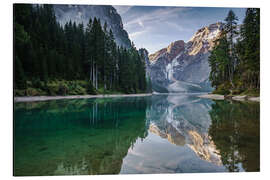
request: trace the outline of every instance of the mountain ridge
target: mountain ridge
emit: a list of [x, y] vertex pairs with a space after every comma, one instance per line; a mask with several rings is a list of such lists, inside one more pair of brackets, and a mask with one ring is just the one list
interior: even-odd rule
[[157, 92], [192, 92], [211, 91], [212, 89], [210, 84], [209, 79], [210, 68], [208, 62], [208, 57], [210, 53], [214, 46], [214, 42], [220, 37], [223, 26], [222, 22], [218, 22], [201, 28], [193, 35], [189, 41], [185, 43], [183, 40], [178, 40], [173, 42], [165, 48], [162, 49], [154, 53], [149, 55], [150, 66], [148, 66], [152, 83], [153, 90]]

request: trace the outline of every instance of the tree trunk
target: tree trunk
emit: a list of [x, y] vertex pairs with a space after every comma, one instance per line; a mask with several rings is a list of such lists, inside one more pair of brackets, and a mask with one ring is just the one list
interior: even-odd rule
[[94, 87], [96, 88], [95, 81], [96, 77], [95, 76], [95, 66], [94, 63], [92, 67], [93, 69], [92, 73], [93, 71], [93, 81], [92, 82]]
[[93, 83], [92, 78], [92, 66], [93, 62], [92, 64], [92, 59], [91, 57], [90, 64], [90, 73], [89, 77], [91, 82]]
[[95, 69], [96, 75], [96, 89], [98, 89], [98, 73], [97, 64], [96, 66], [96, 71]]

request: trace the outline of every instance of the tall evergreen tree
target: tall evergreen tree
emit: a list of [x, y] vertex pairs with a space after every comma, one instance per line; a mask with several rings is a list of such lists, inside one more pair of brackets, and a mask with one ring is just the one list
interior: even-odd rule
[[247, 88], [256, 88], [258, 89], [260, 85], [260, 9], [254, 8], [248, 8], [246, 11], [246, 15], [243, 24], [241, 28], [241, 39], [239, 43], [240, 44], [238, 48], [241, 60], [242, 71], [244, 71], [243, 76], [242, 76], [247, 85]]
[[231, 58], [229, 54], [229, 43], [228, 41], [225, 33], [224, 33], [220, 36], [222, 37], [215, 42], [216, 44], [209, 57], [209, 59], [208, 59], [211, 70], [210, 72], [209, 79], [211, 82], [213, 87], [217, 87], [216, 88], [221, 84], [227, 81], [230, 81], [230, 79], [231, 63], [230, 58]]
[[230, 10], [225, 20], [225, 27], [224, 29], [227, 34], [228, 38], [229, 46], [229, 52], [230, 56], [229, 60], [229, 78], [232, 85], [233, 85], [233, 81], [234, 73], [237, 63], [237, 59], [235, 51], [234, 43], [234, 39], [237, 34], [238, 34], [237, 29], [237, 23], [238, 19], [234, 12], [231, 10]]

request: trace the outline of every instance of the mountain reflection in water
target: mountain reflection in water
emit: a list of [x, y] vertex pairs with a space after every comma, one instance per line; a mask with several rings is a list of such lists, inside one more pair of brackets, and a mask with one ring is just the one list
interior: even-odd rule
[[68, 100], [62, 100], [43, 102], [15, 103], [14, 126], [14, 175], [56, 175], [99, 174], [162, 173], [201, 172], [250, 171], [259, 171], [259, 103], [233, 103], [225, 101], [215, 101], [198, 98], [194, 95], [174, 94], [176, 95], [154, 95], [150, 97], [135, 97], [113, 98]]
[[[210, 162], [220, 165], [221, 163], [219, 156], [215, 152], [215, 146], [213, 142], [209, 140], [208, 133], [208, 128], [211, 123], [211, 119], [208, 112], [211, 108], [212, 101], [205, 99], [200, 99], [193, 96], [183, 96], [171, 95], [164, 99], [161, 95], [161, 99], [153, 99], [153, 107], [151, 107], [149, 119], [152, 125], [150, 127], [150, 131], [156, 134], [157, 130], [153, 131], [151, 127], [156, 127], [161, 132], [167, 134], [167, 138], [171, 143], [182, 146], [186, 144], [201, 158]], [[155, 116], [156, 113], [159, 116]]]

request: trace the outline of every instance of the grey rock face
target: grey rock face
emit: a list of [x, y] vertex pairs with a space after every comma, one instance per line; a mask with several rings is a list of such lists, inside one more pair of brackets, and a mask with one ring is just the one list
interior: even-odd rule
[[208, 63], [208, 59], [210, 52], [214, 45], [214, 41], [219, 38], [221, 31], [222, 27], [222, 23], [216, 23], [208, 26], [204, 27], [197, 31], [191, 39], [186, 43], [180, 40], [172, 43], [166, 48], [164, 48], [153, 54], [149, 55], [150, 63], [149, 70], [154, 91], [159, 92], [192, 92], [211, 91], [212, 89], [209, 79], [210, 68]]
[[85, 28], [90, 18], [93, 19], [95, 18], [100, 19], [102, 26], [106, 21], [109, 29], [111, 29], [115, 37], [115, 40], [118, 46], [122, 46], [127, 48], [131, 48], [131, 43], [129, 39], [128, 34], [123, 28], [122, 20], [120, 15], [119, 15], [114, 7], [106, 5], [54, 5], [54, 8], [57, 20], [59, 21], [61, 25], [63, 25], [67, 22], [71, 20], [71, 21], [75, 21], [77, 23], [83, 23]]

